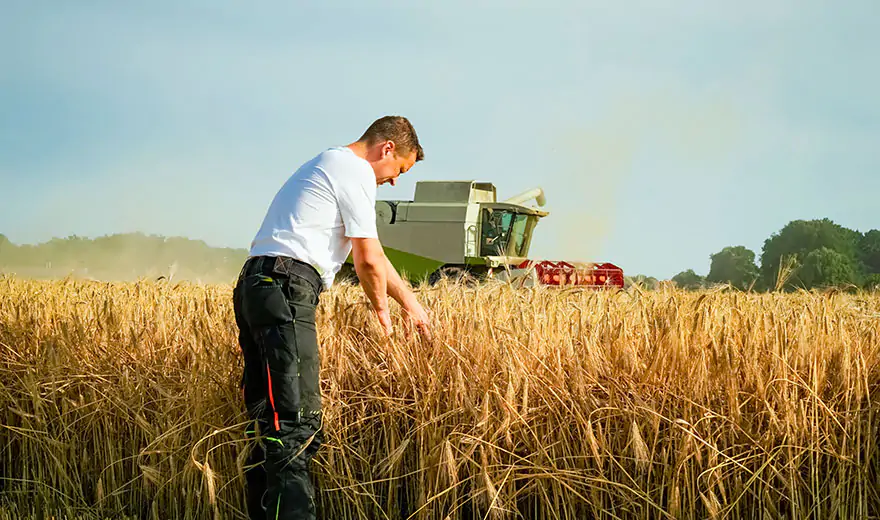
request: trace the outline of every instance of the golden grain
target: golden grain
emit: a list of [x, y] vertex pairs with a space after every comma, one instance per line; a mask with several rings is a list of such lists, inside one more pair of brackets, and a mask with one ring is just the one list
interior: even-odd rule
[[[341, 287], [326, 293], [320, 307], [326, 443], [314, 462], [324, 519], [371, 519], [794, 518], [876, 518], [880, 512], [880, 294], [687, 292], [671, 290], [600, 293], [574, 290], [520, 289], [491, 284], [474, 289], [442, 284], [417, 294], [436, 319], [433, 344], [400, 335], [381, 341], [360, 289]], [[155, 283], [39, 282], [6, 277], [0, 285], [0, 518], [243, 518], [244, 415], [239, 395], [240, 361], [228, 286]]]

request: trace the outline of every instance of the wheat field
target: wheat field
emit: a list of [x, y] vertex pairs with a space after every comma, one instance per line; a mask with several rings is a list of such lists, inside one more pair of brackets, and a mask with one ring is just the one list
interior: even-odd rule
[[[434, 318], [433, 342], [401, 334], [381, 340], [360, 288], [338, 287], [323, 295], [319, 311], [326, 440], [314, 463], [323, 519], [673, 519], [880, 518], [880, 294], [687, 292], [670, 289], [605, 293], [568, 289], [516, 289], [499, 284], [470, 288], [444, 284], [417, 293]], [[248, 447], [243, 435], [246, 420], [238, 388], [241, 366], [231, 303], [231, 287], [143, 282], [28, 281], [5, 276], [0, 287], [0, 518], [84, 518], [209, 519], [244, 518], [242, 466]]]

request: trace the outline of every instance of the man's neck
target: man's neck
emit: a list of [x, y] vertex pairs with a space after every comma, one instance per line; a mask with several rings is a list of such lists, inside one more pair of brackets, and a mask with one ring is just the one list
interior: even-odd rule
[[361, 158], [366, 160], [368, 149], [366, 143], [361, 141], [357, 141], [346, 146], [348, 148], [356, 155]]

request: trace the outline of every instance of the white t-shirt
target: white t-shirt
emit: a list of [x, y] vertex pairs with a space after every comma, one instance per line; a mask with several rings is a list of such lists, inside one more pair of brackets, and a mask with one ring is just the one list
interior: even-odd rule
[[283, 185], [271, 203], [261, 227], [251, 243], [250, 256], [288, 256], [312, 265], [321, 275], [325, 287], [329, 288], [341, 266], [351, 252], [351, 238], [378, 238], [376, 223], [375, 204], [377, 188], [375, 175], [370, 164], [346, 147], [334, 147], [323, 152], [301, 166]]

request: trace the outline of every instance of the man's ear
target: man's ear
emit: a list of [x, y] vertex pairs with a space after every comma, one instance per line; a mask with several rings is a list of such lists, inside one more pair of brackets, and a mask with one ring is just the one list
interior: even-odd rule
[[395, 145], [393, 141], [389, 140], [384, 143], [384, 144], [382, 148], [383, 156], [390, 155], [394, 153]]

